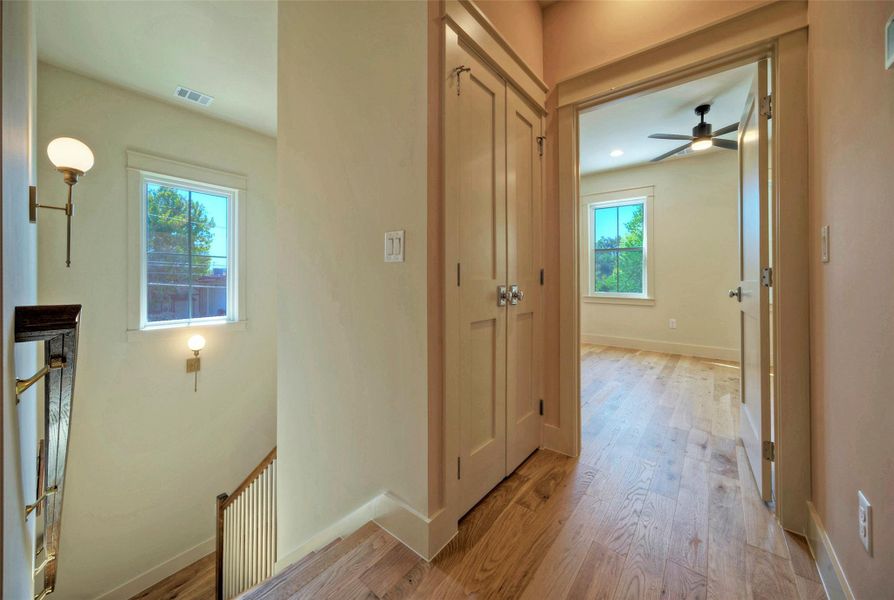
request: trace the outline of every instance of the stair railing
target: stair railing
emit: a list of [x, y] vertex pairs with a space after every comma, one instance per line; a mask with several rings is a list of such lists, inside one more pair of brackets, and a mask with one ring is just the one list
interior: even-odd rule
[[218, 600], [227, 600], [271, 577], [276, 559], [276, 449], [275, 447], [230, 495], [222, 493], [217, 498], [216, 569], [216, 596]]
[[27, 520], [33, 515], [43, 520], [37, 527], [34, 579], [43, 573], [43, 587], [34, 599], [41, 600], [54, 591], [56, 585], [58, 552], [60, 545], [62, 506], [69, 442], [78, 340], [78, 330], [81, 306], [77, 305], [15, 307], [15, 343], [44, 341], [44, 366], [30, 377], [16, 381], [16, 403], [20, 401], [22, 393], [43, 379], [44, 385], [43, 425], [39, 429], [43, 438], [39, 441], [36, 501], [26, 506], [23, 517]]

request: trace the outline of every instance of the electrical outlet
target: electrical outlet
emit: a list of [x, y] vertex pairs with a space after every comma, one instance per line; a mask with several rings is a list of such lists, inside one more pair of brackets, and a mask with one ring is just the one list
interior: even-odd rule
[[871, 505], [865, 496], [862, 491], [858, 490], [858, 515], [859, 535], [862, 543], [865, 549], [870, 556], [872, 555], [872, 518]]
[[668, 327], [671, 329], [676, 329], [677, 327], [677, 323], [676, 319], [669, 319], [668, 323]]

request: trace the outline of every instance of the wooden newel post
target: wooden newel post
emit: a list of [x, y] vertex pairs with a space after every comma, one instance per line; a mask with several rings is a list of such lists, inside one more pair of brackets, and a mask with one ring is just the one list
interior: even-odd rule
[[228, 497], [227, 493], [220, 493], [216, 499], [216, 544], [215, 567], [215, 582], [216, 596], [217, 600], [224, 600], [223, 591], [223, 560], [224, 538], [224, 505]]

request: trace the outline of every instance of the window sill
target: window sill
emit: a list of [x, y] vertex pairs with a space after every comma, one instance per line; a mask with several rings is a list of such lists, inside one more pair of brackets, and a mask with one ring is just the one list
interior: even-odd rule
[[644, 306], [655, 306], [655, 299], [646, 297], [616, 296], [607, 295], [601, 296], [588, 295], [581, 298], [584, 303], [605, 304], [637, 305]]
[[184, 325], [177, 325], [148, 327], [143, 329], [130, 329], [126, 331], [127, 338], [127, 342], [142, 341], [148, 339], [162, 339], [194, 332], [209, 330], [228, 332], [243, 331], [246, 329], [246, 320], [238, 321], [226, 321], [197, 323]]

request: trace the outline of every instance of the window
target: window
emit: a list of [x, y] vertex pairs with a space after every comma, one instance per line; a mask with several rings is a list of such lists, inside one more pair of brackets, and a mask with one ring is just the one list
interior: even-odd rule
[[[582, 263], [587, 270], [586, 277], [582, 272], [582, 285], [586, 285], [584, 295], [593, 298], [607, 298], [639, 300], [651, 300], [652, 296], [649, 287], [649, 244], [652, 188], [591, 195], [582, 204], [585, 214], [581, 224], [588, 229], [581, 241], [586, 244], [586, 259]], [[644, 191], [649, 192], [641, 195], [635, 193]]]
[[235, 191], [209, 188], [196, 183], [177, 182], [145, 175], [143, 182], [143, 193], [145, 201], [145, 325], [150, 326], [159, 324], [188, 323], [202, 319], [232, 320], [231, 299], [233, 295], [230, 243], [231, 210], [235, 200]]
[[195, 326], [229, 324], [243, 328], [244, 292], [239, 286], [244, 260], [244, 246], [241, 239], [244, 230], [245, 176], [237, 175], [128, 150], [129, 228], [131, 239], [129, 259], [130, 280], [128, 329], [136, 336], [145, 331]]
[[611, 293], [642, 294], [644, 290], [644, 211], [645, 207], [644, 200], [621, 205], [604, 206], [594, 205], [593, 211], [594, 293]]

